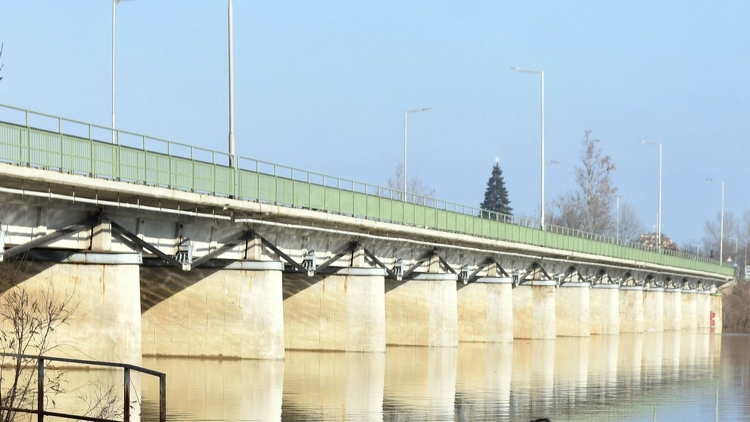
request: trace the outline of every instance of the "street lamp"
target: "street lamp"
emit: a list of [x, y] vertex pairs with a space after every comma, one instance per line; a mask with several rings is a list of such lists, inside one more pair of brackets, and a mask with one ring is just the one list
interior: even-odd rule
[[228, 66], [229, 102], [229, 132], [228, 136], [229, 150], [229, 167], [234, 168], [235, 149], [234, 128], [234, 94], [233, 71], [233, 7], [232, 0], [228, 0]]
[[653, 145], [659, 147], [659, 180], [658, 203], [657, 228], [657, 237], [658, 251], [661, 252], [662, 238], [662, 222], [661, 224], [662, 218], [662, 142], [653, 142], [641, 141], [642, 144], [647, 145]]
[[724, 224], [724, 181], [715, 181], [710, 178], [706, 178], [707, 182], [721, 185], [721, 213], [720, 222], [721, 220], [720, 227], [720, 256], [719, 261], [723, 263], [723, 246]]
[[544, 99], [545, 95], [544, 70], [532, 70], [524, 69], [512, 66], [511, 69], [519, 72], [539, 74], [541, 78], [541, 206], [540, 227], [543, 231], [545, 228], [545, 112]]
[[406, 201], [407, 185], [407, 156], [408, 134], [408, 117], [409, 113], [423, 112], [431, 109], [431, 107], [425, 107], [427, 108], [415, 109], [409, 109], [404, 112], [404, 153], [403, 176], [403, 181], [404, 201]]

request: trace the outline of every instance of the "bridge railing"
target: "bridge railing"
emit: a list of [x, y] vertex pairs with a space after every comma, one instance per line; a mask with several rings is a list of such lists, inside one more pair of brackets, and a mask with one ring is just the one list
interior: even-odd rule
[[538, 221], [499, 213], [435, 198], [294, 168], [238, 155], [235, 168], [228, 167], [229, 155], [221, 152], [63, 118], [0, 104], [0, 161], [15, 164], [95, 177], [214, 195], [340, 214], [350, 216], [565, 250], [732, 275], [733, 269], [716, 260], [676, 251], [646, 248], [639, 243], [553, 225], [545, 225], [545, 230], [540, 230]]

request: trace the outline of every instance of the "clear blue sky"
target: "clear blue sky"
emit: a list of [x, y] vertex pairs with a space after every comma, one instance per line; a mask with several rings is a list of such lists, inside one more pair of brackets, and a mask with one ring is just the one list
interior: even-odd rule
[[[746, 209], [750, 173], [744, 170], [748, 158], [750, 39], [750, 2], [648, 1], [471, 1], [235, 1], [235, 79], [237, 152], [241, 155], [374, 184], [385, 184], [403, 154], [403, 110], [432, 106], [429, 112], [410, 115], [408, 174], [418, 176], [435, 189], [438, 198], [473, 206], [480, 204], [495, 157], [499, 156], [515, 214], [534, 216], [540, 203], [540, 77], [509, 70], [510, 66], [546, 70], [546, 158], [563, 162], [547, 168], [547, 201], [574, 187], [573, 164], [578, 162], [584, 130], [589, 129], [616, 163], [615, 184], [649, 229], [656, 223], [659, 149], [639, 144], [641, 140], [664, 143], [663, 232], [681, 244], [704, 237], [704, 222], [719, 215], [721, 189], [704, 181], [708, 177], [726, 181], [726, 211], [739, 214]], [[131, 0], [117, 5], [117, 126], [122, 129], [221, 150], [228, 148], [227, 1]], [[107, 0], [4, 1], [0, 7], [0, 40], [5, 46], [1, 103], [109, 126], [110, 120], [111, 1]]]

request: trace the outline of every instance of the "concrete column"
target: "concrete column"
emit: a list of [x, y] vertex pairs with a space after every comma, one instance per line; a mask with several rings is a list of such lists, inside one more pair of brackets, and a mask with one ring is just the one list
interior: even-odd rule
[[533, 339], [552, 339], [556, 338], [555, 305], [555, 282], [548, 280], [534, 280], [528, 283], [520, 285], [513, 290], [513, 327], [514, 338]]
[[[142, 354], [139, 272], [140, 254], [116, 254], [83, 253], [71, 255], [62, 262], [43, 261], [5, 262], [0, 265], [0, 280], [8, 284], [0, 295], [0, 300], [3, 304], [14, 295], [26, 294], [29, 303], [22, 310], [29, 315], [35, 315], [33, 307], [38, 306], [43, 313], [58, 308], [60, 313], [52, 319], [58, 323], [46, 339], [47, 355], [81, 359], [119, 362], [140, 365]], [[41, 336], [36, 336], [37, 340], [31, 339], [28, 354], [36, 353], [35, 348], [41, 345]], [[67, 317], [66, 324], [59, 323]]]
[[682, 326], [682, 303], [681, 299], [682, 291], [681, 289], [674, 289], [666, 288], [664, 295], [664, 331], [676, 330], [680, 330]]
[[714, 334], [721, 334], [723, 331], [723, 312], [722, 297], [720, 293], [711, 295], [710, 304], [710, 312], [712, 312], [714, 316], [714, 326], [712, 327]]
[[711, 300], [710, 292], [705, 290], [698, 290], [696, 293], [696, 328], [701, 332], [707, 332], [710, 328], [710, 313], [711, 309], [710, 298]]
[[694, 330], [697, 328], [696, 313], [696, 290], [691, 289], [689, 290], [683, 290], [681, 296], [681, 319], [682, 321], [681, 330]]
[[644, 317], [644, 327], [645, 331], [654, 332], [660, 332], [664, 330], [664, 288], [658, 287], [647, 287], [644, 291], [643, 307]]
[[390, 345], [401, 345], [447, 347], [457, 347], [458, 341], [457, 294], [455, 285], [457, 278], [455, 274], [441, 274], [425, 273], [418, 274], [412, 279], [403, 281], [389, 280], [385, 281], [385, 314], [386, 342]]
[[282, 297], [282, 262], [240, 261], [222, 269], [198, 268], [186, 272], [170, 267], [141, 267], [143, 342], [145, 355], [195, 357], [199, 356], [256, 359], [284, 359], [284, 325]]
[[640, 333], [644, 331], [643, 292], [643, 286], [621, 286], [619, 292], [620, 304], [619, 308], [620, 322], [620, 333]]
[[556, 331], [556, 336], [575, 337], [588, 337], [591, 333], [590, 308], [590, 290], [591, 284], [587, 282], [585, 283], [565, 283], [555, 290], [555, 309]]
[[590, 291], [590, 333], [604, 335], [619, 334], [620, 330], [620, 324], [619, 307], [620, 303], [619, 294], [619, 286], [616, 284], [595, 284]]
[[300, 274], [284, 275], [284, 334], [286, 348], [294, 350], [329, 350], [363, 352], [385, 352], [385, 322], [384, 283], [385, 271], [380, 268], [341, 268], [336, 273], [312, 278]]
[[458, 341], [463, 342], [485, 342], [492, 343], [513, 341], [513, 322], [512, 279], [503, 277], [482, 277], [469, 284], [457, 283], [458, 329]]

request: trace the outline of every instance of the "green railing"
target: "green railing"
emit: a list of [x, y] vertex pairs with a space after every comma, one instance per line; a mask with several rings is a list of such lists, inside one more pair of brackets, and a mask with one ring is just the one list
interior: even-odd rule
[[551, 248], [703, 271], [731, 276], [734, 269], [715, 260], [676, 251], [646, 249], [637, 242], [618, 241], [614, 238], [551, 225], [540, 231], [539, 221], [516, 217], [397, 190], [302, 170], [244, 157], [236, 157], [236, 168], [228, 167], [229, 154], [221, 152], [58, 117], [0, 104], [0, 162], [108, 179], [292, 207], [335, 213], [350, 216]]

